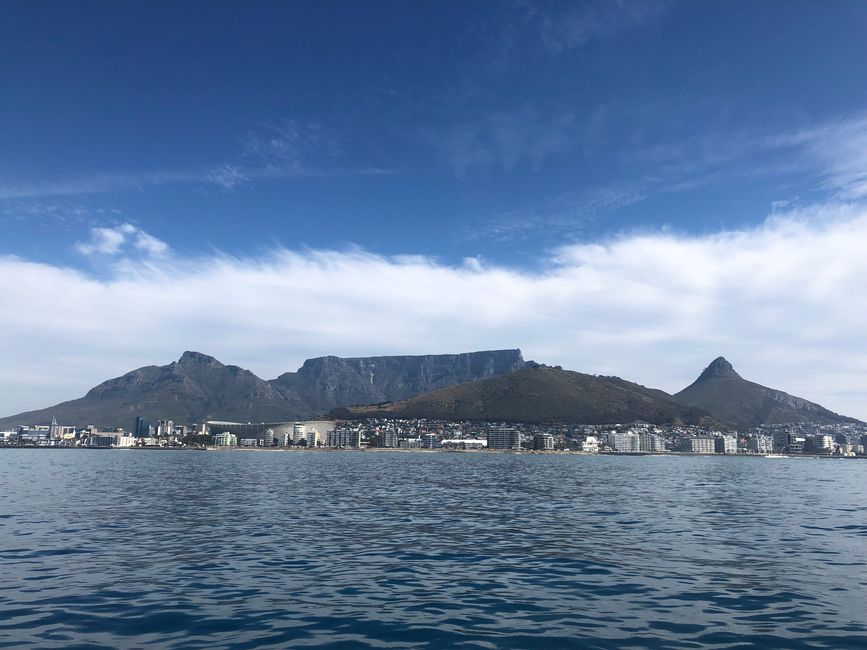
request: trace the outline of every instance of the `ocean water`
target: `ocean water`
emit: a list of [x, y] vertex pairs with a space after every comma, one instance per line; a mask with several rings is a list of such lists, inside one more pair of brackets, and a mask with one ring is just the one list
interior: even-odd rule
[[867, 461], [690, 457], [597, 457], [476, 453], [242, 452], [30, 450], [0, 449], [0, 647], [210, 648], [867, 648]]

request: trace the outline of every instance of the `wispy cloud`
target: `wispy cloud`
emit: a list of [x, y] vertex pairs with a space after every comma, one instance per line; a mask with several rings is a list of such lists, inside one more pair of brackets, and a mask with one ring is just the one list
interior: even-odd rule
[[336, 156], [340, 151], [333, 135], [327, 132], [317, 123], [304, 123], [297, 120], [285, 119], [279, 122], [263, 124], [259, 129], [247, 132], [241, 140], [244, 157], [266, 166], [284, 167], [300, 171], [317, 165]]
[[[690, 191], [713, 185], [736, 182], [791, 178], [799, 177], [802, 192], [822, 195], [827, 199], [846, 201], [867, 200], [867, 114], [860, 113], [828, 120], [808, 129], [791, 129], [774, 132], [742, 130], [731, 132], [714, 130], [659, 144], [643, 144], [620, 151], [621, 175], [630, 179], [564, 191], [533, 202], [529, 205], [494, 216], [482, 225], [466, 229], [465, 238], [490, 238], [501, 241], [517, 240], [544, 232], [560, 237], [579, 234], [587, 227], [623, 209], [655, 196]], [[804, 202], [795, 195], [773, 200], [773, 209], [789, 209]]]
[[170, 249], [167, 244], [138, 227], [128, 223], [124, 223], [113, 227], [91, 227], [89, 240], [85, 242], [77, 242], [74, 247], [76, 252], [85, 255], [92, 255], [97, 254], [109, 256], [116, 256], [136, 249], [149, 256], [158, 256], [166, 254]]
[[57, 222], [76, 222], [111, 219], [115, 219], [122, 213], [119, 209], [111, 207], [92, 207], [77, 201], [61, 198], [53, 199], [49, 198], [45, 200], [33, 198], [34, 199], [16, 199], [4, 201], [0, 207], [0, 217], [9, 220], [23, 221], [32, 220], [39, 220]]
[[575, 122], [574, 114], [567, 112], [548, 117], [529, 105], [514, 110], [495, 112], [490, 115], [467, 121], [460, 121], [441, 127], [429, 127], [421, 130], [422, 139], [439, 153], [441, 160], [459, 177], [465, 177], [472, 171], [479, 170], [510, 171], [521, 163], [527, 163], [531, 169], [539, 169], [546, 158], [569, 151], [578, 139], [581, 129]]
[[[539, 270], [529, 271], [471, 261], [451, 266], [420, 256], [384, 257], [357, 250], [275, 250], [255, 258], [239, 259], [214, 253], [147, 264], [112, 265], [109, 276], [98, 279], [78, 270], [0, 257], [0, 294], [5, 312], [16, 317], [0, 319], [0, 353], [6, 371], [0, 379], [0, 414], [77, 396], [98, 381], [145, 363], [168, 362], [185, 349], [199, 349], [268, 377], [296, 367], [312, 355], [447, 352], [520, 345], [528, 357], [593, 373], [616, 374], [669, 390], [683, 388], [713, 356], [724, 354], [749, 378], [799, 394], [850, 415], [866, 417], [864, 394], [852, 394], [853, 386], [867, 386], [867, 359], [862, 338], [867, 326], [867, 261], [862, 247], [867, 238], [867, 209], [856, 205], [828, 205], [775, 215], [756, 228], [691, 237], [666, 231], [627, 234], [611, 240], [563, 247], [543, 260]], [[111, 252], [138, 240], [129, 227], [119, 227], [125, 243], [117, 245], [118, 233], [99, 234], [89, 245]], [[64, 316], [63, 328], [44, 316], [45, 305]]]
[[58, 179], [52, 179], [36, 182], [0, 182], [0, 200], [4, 201], [51, 197], [58, 197], [138, 190], [169, 184], [195, 184], [231, 190], [248, 185], [256, 180], [341, 176], [361, 176], [391, 174], [392, 170], [372, 165], [360, 167], [342, 166], [335, 160], [339, 151], [334, 137], [317, 124], [301, 124], [292, 120], [285, 120], [276, 124], [266, 124], [256, 130], [247, 132], [240, 140], [241, 151], [235, 161], [189, 169], [157, 170], [123, 173], [94, 171]]
[[606, 38], [625, 30], [636, 26], [662, 13], [672, 3], [661, 0], [596, 0], [591, 2], [567, 4], [561, 7], [537, 7], [531, 15], [536, 22], [543, 42], [550, 52], [557, 54], [583, 46], [592, 40]]
[[826, 188], [833, 190], [843, 199], [867, 199], [867, 112], [827, 121], [816, 126], [778, 135], [767, 140], [770, 145], [789, 150], [800, 150], [810, 157], [815, 165], [822, 169]]
[[462, 239], [469, 240], [484, 238], [502, 242], [549, 237], [553, 240], [575, 239], [585, 231], [619, 210], [644, 200], [651, 191], [646, 183], [636, 181], [631, 183], [617, 183], [595, 188], [567, 192], [541, 200], [531, 205], [503, 213], [488, 220], [481, 226], [467, 227], [462, 234]]

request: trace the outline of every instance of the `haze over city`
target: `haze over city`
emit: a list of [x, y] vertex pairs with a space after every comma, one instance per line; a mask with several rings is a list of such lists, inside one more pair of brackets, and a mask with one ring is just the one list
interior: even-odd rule
[[867, 420], [867, 256], [867, 4], [841, 1], [830, 13], [822, 3], [348, 3], [271, 5], [110, 3], [7, 3], [0, 7], [0, 60], [3, 64], [0, 141], [0, 416], [76, 398], [101, 381], [143, 365], [168, 363], [185, 350], [198, 350], [271, 379], [315, 355], [423, 354], [520, 347], [528, 359], [589, 373], [614, 374], [673, 392], [685, 387], [710, 360], [724, 354], [747, 378], [809, 398], [840, 413]]

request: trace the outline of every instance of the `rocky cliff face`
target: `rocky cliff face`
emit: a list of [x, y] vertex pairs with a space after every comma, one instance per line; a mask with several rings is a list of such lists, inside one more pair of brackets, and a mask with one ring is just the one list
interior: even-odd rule
[[289, 393], [298, 394], [315, 412], [323, 412], [339, 406], [376, 403], [399, 400], [456, 384], [503, 375], [526, 367], [519, 349], [454, 354], [414, 356], [388, 356], [357, 358], [322, 357], [307, 360], [297, 373], [287, 373], [272, 381], [273, 385]]
[[268, 382], [240, 367], [222, 364], [214, 358], [197, 352], [185, 352], [178, 361], [164, 366], [146, 366], [99, 384], [83, 397], [48, 408], [0, 419], [0, 427], [49, 423], [54, 416], [62, 423], [130, 428], [135, 415], [144, 415], [152, 420], [171, 419], [179, 423], [201, 422], [210, 419], [247, 422], [282, 421], [312, 417], [336, 407], [396, 400], [453, 384], [500, 375], [525, 366], [519, 349], [447, 355], [352, 358], [324, 357], [308, 360], [297, 373], [288, 373]]

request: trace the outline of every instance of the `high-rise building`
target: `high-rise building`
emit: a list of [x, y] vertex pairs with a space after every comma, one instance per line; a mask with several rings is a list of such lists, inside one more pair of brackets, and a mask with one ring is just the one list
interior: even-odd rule
[[640, 451], [640, 439], [637, 433], [631, 432], [617, 432], [613, 431], [608, 434], [608, 444], [614, 451], [626, 453], [636, 453]]
[[133, 432], [134, 437], [141, 438], [150, 437], [150, 431], [151, 429], [149, 420], [143, 416], [137, 416], [135, 420]]
[[665, 441], [663, 437], [657, 434], [647, 433], [642, 433], [639, 437], [639, 448], [641, 452], [656, 453], [665, 451]]
[[381, 435], [381, 446], [385, 448], [394, 448], [398, 447], [398, 435], [397, 430], [392, 428], [387, 428]]
[[737, 454], [737, 438], [733, 436], [719, 436], [714, 439], [714, 447], [716, 453], [731, 454]]
[[439, 439], [437, 435], [433, 433], [427, 433], [422, 435], [422, 442], [423, 448], [430, 449], [435, 448], [439, 446]]
[[506, 449], [517, 450], [521, 450], [520, 436], [519, 432], [513, 427], [491, 427], [487, 433], [488, 449], [498, 449], [502, 450]]
[[356, 429], [341, 428], [337, 428], [327, 433], [327, 446], [334, 448], [344, 448], [355, 449], [360, 448], [361, 436], [360, 430]]
[[539, 433], [534, 435], [533, 446], [534, 450], [550, 451], [554, 449], [554, 436], [549, 433]]

